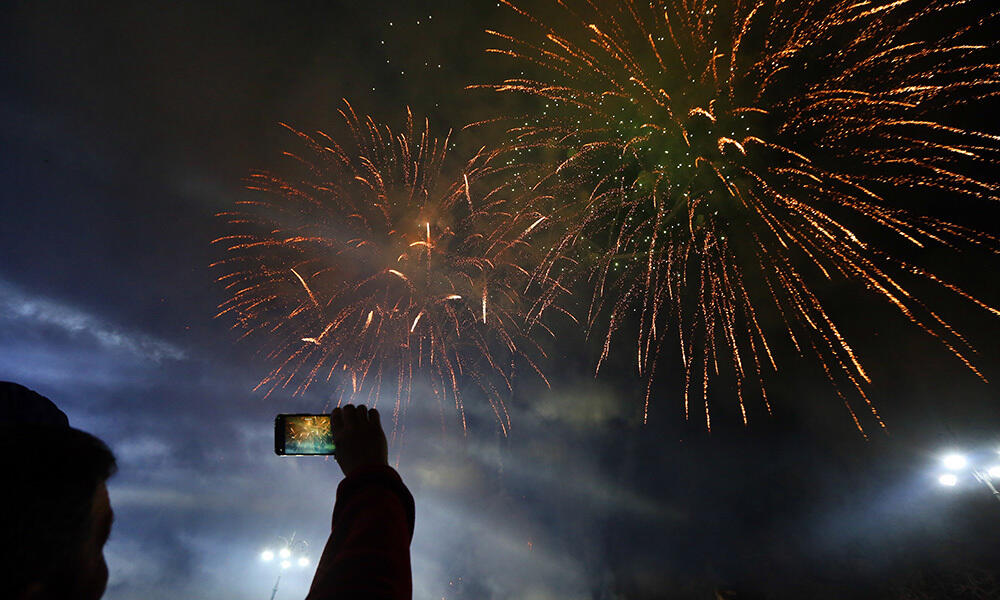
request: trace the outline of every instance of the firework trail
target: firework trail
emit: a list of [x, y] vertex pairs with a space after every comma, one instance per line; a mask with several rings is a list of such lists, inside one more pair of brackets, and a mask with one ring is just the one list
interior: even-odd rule
[[257, 171], [248, 178], [248, 188], [258, 193], [254, 199], [237, 202], [237, 209], [219, 214], [232, 232], [214, 241], [226, 248], [226, 258], [216, 264], [229, 295], [218, 315], [231, 315], [248, 336], [257, 336], [275, 367], [258, 385], [268, 392], [290, 386], [300, 394], [317, 380], [333, 382], [339, 398], [360, 398], [376, 405], [383, 389], [395, 395], [395, 423], [408, 405], [415, 377], [428, 384], [440, 405], [453, 403], [465, 427], [465, 411], [460, 391], [463, 379], [474, 381], [484, 391], [505, 433], [510, 425], [502, 395], [510, 388], [514, 359], [524, 359], [537, 370], [525, 350], [538, 349], [527, 337], [521, 299], [531, 275], [517, 264], [531, 249], [528, 240], [545, 219], [534, 213], [506, 212], [510, 199], [503, 185], [488, 187], [503, 167], [493, 167], [490, 154], [481, 151], [468, 161], [455, 179], [444, 176], [449, 141], [432, 138], [425, 120], [423, 132], [417, 132], [409, 112], [405, 131], [397, 134], [368, 117], [361, 120], [347, 103], [341, 112], [352, 134], [346, 149], [324, 133], [307, 134], [293, 130], [307, 151], [291, 156], [303, 174], [294, 179]]
[[[531, 12], [501, 0], [531, 23], [531, 35], [519, 37], [491, 31], [501, 42], [491, 52], [512, 57], [529, 75], [479, 87], [536, 98], [539, 111], [519, 117], [504, 116], [472, 125], [508, 122], [505, 150], [523, 164], [522, 175], [557, 199], [549, 216], [562, 230], [538, 274], [575, 270], [593, 289], [586, 325], [604, 330], [603, 362], [623, 321], [638, 321], [635, 350], [638, 369], [647, 379], [644, 419], [658, 358], [667, 348], [678, 349], [685, 368], [684, 414], [688, 417], [697, 394], [710, 430], [709, 381], [727, 367], [734, 373], [744, 425], [746, 421], [745, 390], [751, 381], [768, 410], [763, 373], [778, 368], [760, 309], [773, 306], [798, 353], [815, 355], [863, 434], [863, 421], [841, 388], [853, 389], [879, 425], [883, 423], [864, 390], [871, 379], [814, 290], [818, 280], [838, 278], [858, 281], [935, 338], [979, 377], [967, 340], [913, 292], [913, 282], [930, 282], [997, 316], [1000, 312], [948, 281], [873, 243], [893, 238], [913, 247], [976, 248], [997, 254], [997, 237], [911, 210], [914, 190], [936, 198], [939, 209], [948, 202], [985, 203], [998, 200], [998, 184], [977, 174], [1000, 167], [1000, 136], [959, 124], [956, 110], [1000, 93], [994, 5], [973, 0], [803, 0], [556, 1]], [[967, 23], [940, 36], [926, 33], [960, 20]]]

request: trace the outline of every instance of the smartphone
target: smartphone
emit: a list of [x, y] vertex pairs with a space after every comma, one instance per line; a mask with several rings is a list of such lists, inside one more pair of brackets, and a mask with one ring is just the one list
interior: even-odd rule
[[274, 450], [277, 455], [333, 455], [335, 450], [329, 414], [280, 414], [275, 417], [274, 436]]

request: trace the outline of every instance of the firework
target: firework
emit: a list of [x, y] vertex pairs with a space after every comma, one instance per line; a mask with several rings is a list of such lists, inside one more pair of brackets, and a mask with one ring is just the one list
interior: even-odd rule
[[523, 357], [534, 368], [522, 345], [532, 347], [520, 306], [529, 273], [516, 264], [529, 246], [528, 238], [544, 219], [534, 213], [507, 213], [503, 185], [490, 187], [488, 181], [504, 169], [492, 165], [490, 154], [479, 151], [453, 178], [446, 177], [448, 139], [434, 139], [425, 120], [423, 132], [416, 131], [410, 111], [404, 132], [398, 134], [368, 117], [360, 120], [348, 103], [341, 112], [352, 135], [346, 148], [324, 133], [306, 134], [292, 129], [307, 150], [292, 157], [302, 173], [297, 179], [256, 171], [247, 181], [256, 198], [239, 202], [236, 210], [221, 213], [232, 233], [215, 240], [226, 247], [228, 257], [216, 264], [230, 296], [220, 307], [219, 316], [231, 314], [246, 336], [257, 336], [275, 366], [258, 387], [271, 391], [289, 386], [300, 394], [316, 381], [331, 382], [338, 398], [360, 398], [376, 406], [383, 390], [391, 392], [396, 402], [395, 423], [409, 403], [415, 379], [426, 383], [440, 403], [453, 403], [465, 427], [465, 411], [460, 390], [463, 380], [475, 381], [484, 391], [505, 432], [510, 425], [502, 395], [510, 388], [514, 358]]
[[[481, 87], [534, 98], [539, 110], [523, 116], [492, 119], [510, 122], [505, 150], [525, 165], [521, 173], [557, 198], [550, 218], [562, 229], [538, 274], [575, 270], [593, 288], [586, 324], [603, 331], [603, 362], [623, 321], [638, 320], [635, 359], [647, 382], [644, 415], [646, 419], [657, 359], [668, 348], [676, 349], [685, 367], [684, 414], [687, 419], [696, 393], [710, 430], [709, 381], [725, 367], [734, 372], [740, 411], [746, 425], [745, 391], [751, 381], [769, 412], [763, 373], [778, 368], [760, 309], [768, 304], [783, 321], [783, 331], [799, 352], [815, 355], [863, 434], [865, 429], [845, 387], [866, 403], [872, 420], [884, 426], [864, 389], [871, 379], [816, 292], [818, 280], [839, 278], [858, 281], [935, 338], [979, 377], [967, 340], [915, 294], [914, 282], [932, 282], [997, 316], [1000, 312], [945, 279], [890, 251], [890, 237], [914, 247], [978, 248], [997, 254], [997, 238], [911, 209], [912, 190], [929, 192], [939, 203], [997, 201], [999, 186], [977, 174], [999, 166], [1000, 136], [958, 124], [956, 109], [1000, 93], [995, 39], [986, 25], [996, 22], [996, 8], [975, 0], [913, 1], [654, 0], [649, 3], [561, 1], [530, 11], [501, 0], [530, 22], [532, 35], [517, 37], [491, 31], [501, 42], [492, 52], [512, 57], [528, 75]], [[936, 24], [964, 20], [968, 23], [935, 37]]]
[[288, 430], [287, 434], [287, 438], [302, 446], [317, 445], [327, 440], [331, 439], [331, 425], [329, 416], [325, 415], [320, 417], [312, 416], [305, 416], [295, 420], [290, 421], [287, 425]]

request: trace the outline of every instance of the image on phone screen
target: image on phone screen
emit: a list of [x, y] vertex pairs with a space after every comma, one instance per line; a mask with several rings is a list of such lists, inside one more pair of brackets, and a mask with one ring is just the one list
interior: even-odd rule
[[283, 450], [277, 453], [288, 455], [332, 455], [335, 448], [331, 429], [330, 416], [326, 414], [312, 415], [301, 415], [285, 414], [278, 416], [276, 423], [276, 432], [282, 439]]

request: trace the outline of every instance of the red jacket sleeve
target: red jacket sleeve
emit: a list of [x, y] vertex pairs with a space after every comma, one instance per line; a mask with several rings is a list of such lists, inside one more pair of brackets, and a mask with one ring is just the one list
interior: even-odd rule
[[332, 522], [332, 531], [318, 565], [307, 600], [340, 600], [360, 598], [378, 600], [408, 600], [413, 596], [409, 548], [414, 526], [414, 502], [412, 496], [395, 470], [385, 465], [363, 469], [344, 479], [338, 487]]

